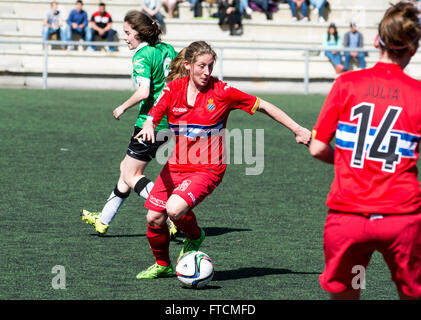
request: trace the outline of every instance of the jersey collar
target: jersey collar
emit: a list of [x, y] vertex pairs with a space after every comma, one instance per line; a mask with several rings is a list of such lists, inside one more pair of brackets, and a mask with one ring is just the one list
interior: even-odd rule
[[148, 45], [148, 43], [146, 42], [141, 42], [133, 51], [133, 55], [139, 51], [139, 50]]

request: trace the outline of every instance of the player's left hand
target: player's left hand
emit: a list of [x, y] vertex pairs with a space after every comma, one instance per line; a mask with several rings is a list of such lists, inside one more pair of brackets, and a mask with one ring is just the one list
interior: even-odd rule
[[311, 138], [311, 132], [307, 129], [300, 126], [295, 131], [296, 142], [300, 144], [304, 144], [308, 146], [310, 144]]

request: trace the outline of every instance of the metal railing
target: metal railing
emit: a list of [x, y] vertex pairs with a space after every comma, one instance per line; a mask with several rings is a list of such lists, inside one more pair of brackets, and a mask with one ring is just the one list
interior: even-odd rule
[[[311, 56], [313, 52], [323, 52], [327, 50], [332, 50], [332, 49], [321, 47], [292, 47], [288, 46], [282, 47], [263, 47], [233, 46], [226, 46], [216, 45], [212, 47], [216, 50], [218, 57], [218, 78], [223, 81], [224, 77], [224, 50], [229, 50], [233, 49], [240, 50], [254, 50], [277, 51], [292, 51], [303, 52], [305, 57], [303, 82], [304, 86], [304, 94], [309, 94], [310, 76], [310, 68]], [[116, 42], [97, 42], [75, 41], [60, 41], [54, 40], [42, 41], [10, 40], [0, 39], [0, 43], [7, 44], [18, 44], [23, 45], [28, 44], [41, 45], [44, 49], [44, 60], [42, 76], [43, 80], [42, 89], [48, 89], [48, 70], [49, 48], [50, 45], [61, 46], [75, 46], [116, 47], [126, 47], [126, 43]], [[348, 51], [359, 52], [378, 52], [378, 49], [348, 49], [342, 48], [338, 51], [344, 52]], [[175, 46], [177, 48], [181, 48], [180, 46]]]

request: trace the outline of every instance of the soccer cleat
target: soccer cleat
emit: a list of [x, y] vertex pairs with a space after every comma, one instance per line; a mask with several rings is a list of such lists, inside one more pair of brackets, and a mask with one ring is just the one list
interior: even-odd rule
[[81, 213], [82, 219], [84, 221], [88, 224], [94, 226], [99, 235], [102, 235], [106, 233], [109, 227], [109, 225], [103, 224], [100, 220], [99, 218], [100, 212], [91, 212], [84, 209], [83, 209]]
[[205, 233], [202, 228], [201, 231], [201, 236], [197, 239], [191, 239], [187, 238], [183, 241], [184, 245], [180, 253], [178, 258], [177, 261], [180, 259], [183, 254], [189, 251], [198, 251], [201, 245], [205, 238]]
[[171, 240], [172, 238], [172, 240], [176, 238], [179, 232], [177, 229], [177, 228], [173, 222], [169, 219], [168, 218], [167, 223], [169, 228], [170, 238]]
[[98, 233], [100, 235], [104, 235], [107, 231], [109, 227], [109, 225], [103, 224], [98, 217], [95, 222], [95, 229]]
[[95, 220], [99, 217], [100, 213], [101, 212], [91, 212], [87, 210], [83, 209], [81, 213], [82, 221], [84, 221], [88, 224], [95, 225]]
[[155, 264], [151, 266], [147, 269], [142, 271], [138, 274], [137, 273], [136, 279], [152, 279], [159, 278], [172, 277], [174, 273], [174, 272], [173, 268], [171, 264], [167, 266], [161, 266], [155, 263]]

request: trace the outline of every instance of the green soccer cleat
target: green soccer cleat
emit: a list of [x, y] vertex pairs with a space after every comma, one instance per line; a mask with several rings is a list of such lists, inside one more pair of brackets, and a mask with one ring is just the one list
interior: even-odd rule
[[172, 240], [174, 240], [177, 236], [179, 232], [177, 229], [177, 228], [173, 222], [169, 219], [168, 218], [167, 223], [169, 228], [170, 238]]
[[147, 269], [142, 271], [138, 274], [137, 273], [136, 279], [152, 279], [159, 278], [172, 277], [174, 273], [174, 272], [173, 268], [171, 264], [167, 266], [161, 266], [155, 263], [155, 264], [151, 266]]
[[204, 240], [205, 238], [205, 233], [203, 229], [199, 229], [201, 230], [201, 236], [197, 239], [191, 239], [187, 238], [183, 241], [184, 245], [180, 253], [178, 258], [177, 261], [180, 259], [183, 254], [189, 251], [198, 251], [200, 246]]
[[96, 233], [97, 231], [99, 235], [104, 235], [107, 231], [109, 227], [109, 225], [103, 224], [100, 220], [99, 218], [100, 212], [91, 212], [84, 209], [81, 211], [82, 221], [85, 221], [86, 223], [91, 225], [95, 227]]

